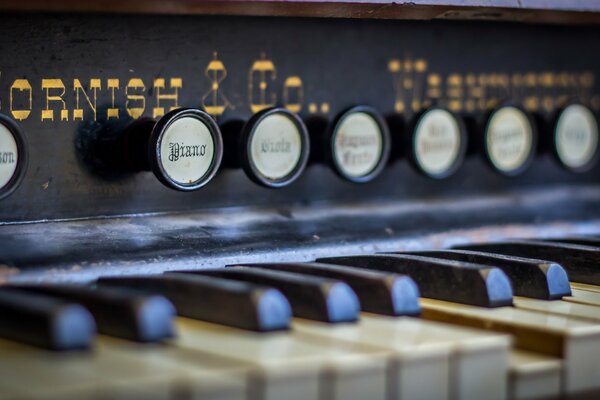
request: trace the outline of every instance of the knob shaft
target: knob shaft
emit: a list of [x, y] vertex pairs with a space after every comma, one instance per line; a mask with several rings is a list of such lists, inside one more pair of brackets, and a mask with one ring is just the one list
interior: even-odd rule
[[169, 188], [181, 191], [194, 191], [206, 185], [215, 175], [221, 163], [223, 152], [223, 140], [218, 126], [210, 115], [199, 109], [181, 108], [169, 112], [157, 121], [151, 118], [140, 118], [129, 125], [119, 136], [100, 142], [98, 149], [98, 155], [111, 170], [122, 172], [152, 171], [158, 180]]

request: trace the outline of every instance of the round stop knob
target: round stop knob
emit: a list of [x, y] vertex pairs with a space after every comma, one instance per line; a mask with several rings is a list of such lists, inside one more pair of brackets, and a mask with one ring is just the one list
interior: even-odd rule
[[148, 143], [148, 159], [151, 170], [162, 183], [171, 188], [183, 191], [192, 191], [200, 188], [207, 184], [215, 175], [220, 165], [223, 152], [223, 144], [219, 127], [210, 115], [198, 109], [179, 109], [170, 112], [158, 120], [152, 129]]

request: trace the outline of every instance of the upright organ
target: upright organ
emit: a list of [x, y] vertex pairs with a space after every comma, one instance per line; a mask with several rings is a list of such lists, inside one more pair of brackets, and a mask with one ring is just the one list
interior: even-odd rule
[[600, 108], [600, 6], [593, 1], [419, 1], [212, 1], [3, 2], [0, 69], [0, 399], [314, 399], [498, 399], [595, 398], [600, 392], [600, 187], [598, 112]]

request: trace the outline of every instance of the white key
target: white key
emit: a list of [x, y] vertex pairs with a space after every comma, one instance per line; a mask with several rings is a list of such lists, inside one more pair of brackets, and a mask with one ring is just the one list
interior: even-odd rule
[[596, 323], [600, 323], [600, 308], [592, 305], [566, 301], [546, 301], [542, 300], [518, 297], [514, 297], [514, 303], [515, 307], [522, 309], [562, 315], [575, 318], [582, 318]]
[[591, 284], [587, 284], [574, 282], [570, 282], [570, 287], [571, 285], [572, 290], [582, 290], [600, 293], [600, 286], [595, 285]]
[[[139, 354], [155, 350], [159, 352], [162, 346], [145, 346], [133, 343], [122, 346], [114, 346], [110, 343], [101, 343], [91, 351], [67, 353], [51, 352], [5, 341], [0, 341], [0, 351], [2, 355], [0, 366], [0, 390], [3, 399], [39, 398], [44, 400], [100, 398], [121, 399], [151, 398], [156, 399], [171, 399], [174, 393], [185, 393], [189, 399], [202, 399], [214, 397], [222, 397], [241, 400], [245, 398], [246, 384], [245, 377], [228, 373], [222, 368], [215, 368], [216, 364], [207, 361], [203, 358], [195, 358], [194, 368], [185, 368], [156, 356], [151, 359], [138, 357]], [[139, 353], [132, 349], [136, 346], [140, 349]], [[183, 360], [184, 353], [180, 352], [179, 356]], [[3, 391], [10, 394], [4, 395]]]
[[500, 331], [513, 334], [515, 339], [515, 345], [520, 348], [562, 358], [564, 362], [564, 388], [568, 394], [600, 388], [600, 324], [592, 323], [584, 320], [558, 315], [519, 309], [514, 307], [484, 308], [464, 305], [429, 299], [421, 299], [423, 314], [425, 318]]
[[561, 386], [562, 363], [560, 359], [539, 354], [518, 350], [512, 350], [510, 357], [510, 382], [509, 397], [514, 400], [523, 400], [551, 398], [557, 398], [560, 396]]
[[251, 399], [330, 399], [383, 400], [387, 398], [387, 380], [389, 357], [384, 351], [346, 342], [326, 343], [309, 340], [293, 331], [257, 333], [184, 318], [180, 318], [178, 322], [180, 336], [177, 340], [177, 345], [254, 365], [256, 371], [251, 378]]
[[[318, 336], [325, 340], [332, 342], [346, 341], [359, 343], [392, 352], [397, 367], [395, 371], [396, 381], [393, 398], [406, 399], [458, 399], [505, 398], [508, 349], [510, 342], [507, 335], [490, 334], [480, 331], [406, 317], [388, 317], [363, 313], [359, 324], [334, 326], [299, 320], [294, 322], [294, 329], [302, 333]], [[423, 376], [427, 376], [427, 384], [423, 380]]]
[[[185, 388], [192, 398], [246, 398], [250, 379], [254, 371], [251, 365], [237, 362], [181, 347], [177, 345], [176, 339], [167, 344], [151, 345], [138, 343], [101, 336], [97, 343], [95, 351], [104, 353], [106, 357], [114, 359], [125, 359], [129, 362], [142, 363], [143, 366], [156, 364], [170, 368], [175, 368], [184, 376], [188, 373], [215, 376], [219, 378], [213, 383], [203, 377], [199, 382], [199, 388], [189, 387]], [[220, 384], [224, 380], [226, 384]]]
[[591, 290], [585, 289], [577, 289], [572, 287], [572, 296], [564, 296], [562, 300], [576, 303], [587, 304], [595, 306], [600, 306], [600, 290], [598, 291]]

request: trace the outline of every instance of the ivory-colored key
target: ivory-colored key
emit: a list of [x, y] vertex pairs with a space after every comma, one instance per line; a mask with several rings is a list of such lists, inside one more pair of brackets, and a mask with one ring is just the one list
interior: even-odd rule
[[585, 319], [600, 324], [600, 308], [592, 305], [566, 301], [548, 301], [519, 297], [514, 297], [514, 303], [515, 307], [527, 310], [563, 315], [569, 317]]
[[[101, 337], [97, 344], [96, 349], [104, 353], [108, 357], [125, 357], [132, 362], [141, 363], [145, 365], [157, 364], [169, 368], [175, 368], [182, 371], [184, 375], [188, 373], [215, 374], [221, 379], [215, 381], [215, 387], [207, 386], [213, 391], [205, 390], [201, 397], [216, 398], [243, 398], [249, 400], [254, 400], [247, 396], [249, 380], [253, 372], [252, 366], [246, 363], [237, 362], [210, 354], [183, 347], [177, 345], [177, 339], [172, 340], [169, 344], [146, 345], [107, 337]], [[224, 379], [228, 383], [224, 385], [219, 383]]]
[[568, 394], [600, 388], [600, 324], [560, 315], [526, 310], [510, 307], [504, 307], [492, 309], [464, 305], [429, 299], [422, 299], [423, 317], [429, 319], [505, 332], [513, 334], [516, 346], [523, 349], [563, 358], [564, 365], [563, 373], [564, 389]]
[[252, 399], [338, 399], [342, 400], [386, 399], [389, 356], [385, 351], [350, 342], [326, 343], [310, 340], [294, 331], [262, 333], [257, 333], [184, 318], [178, 320], [179, 331], [178, 346], [193, 349], [253, 365], [256, 369], [250, 380], [250, 391]]
[[580, 289], [572, 288], [572, 296], [568, 296], [563, 298], [564, 301], [574, 302], [577, 303], [586, 304], [594, 306], [600, 306], [600, 291], [584, 290]]
[[[357, 343], [391, 352], [394, 358], [396, 382], [392, 398], [405, 399], [504, 399], [506, 394], [506, 377], [508, 352], [510, 341], [507, 335], [492, 334], [481, 331], [405, 317], [389, 317], [363, 313], [359, 324], [334, 326], [299, 320], [293, 320], [293, 330], [317, 337], [329, 344], [342, 341]], [[425, 375], [428, 382], [422, 381]]]
[[600, 286], [591, 284], [587, 284], [574, 282], [570, 282], [571, 288], [577, 290], [584, 290], [599, 293], [600, 291]]
[[[223, 398], [245, 400], [246, 386], [245, 376], [234, 373], [229, 373], [228, 369], [203, 357], [198, 357], [194, 360], [193, 367], [185, 368], [185, 357], [189, 360], [190, 355], [180, 350], [177, 356], [178, 361], [160, 356], [161, 350], [165, 346], [147, 346], [123, 341], [124, 346], [115, 345], [110, 340], [105, 343], [99, 343], [92, 352], [64, 353], [50, 352], [5, 341], [0, 341], [0, 351], [2, 355], [0, 366], [0, 391], [3, 399], [27, 399], [31, 398], [48, 400], [93, 398], [128, 399], [136, 398], [171, 399], [179, 393], [190, 399]], [[153, 358], [141, 357], [136, 353], [135, 348], [143, 349], [143, 353], [148, 354], [154, 350], [158, 353]], [[234, 363], [229, 363], [234, 371]]]
[[1, 379], [0, 382], [0, 398], [5, 399], [11, 399], [16, 398], [18, 394], [15, 390], [5, 386], [4, 385], [3, 379]]
[[510, 355], [509, 398], [515, 400], [551, 399], [560, 397], [562, 361], [558, 358], [551, 357], [535, 353], [518, 350], [513, 350]]

